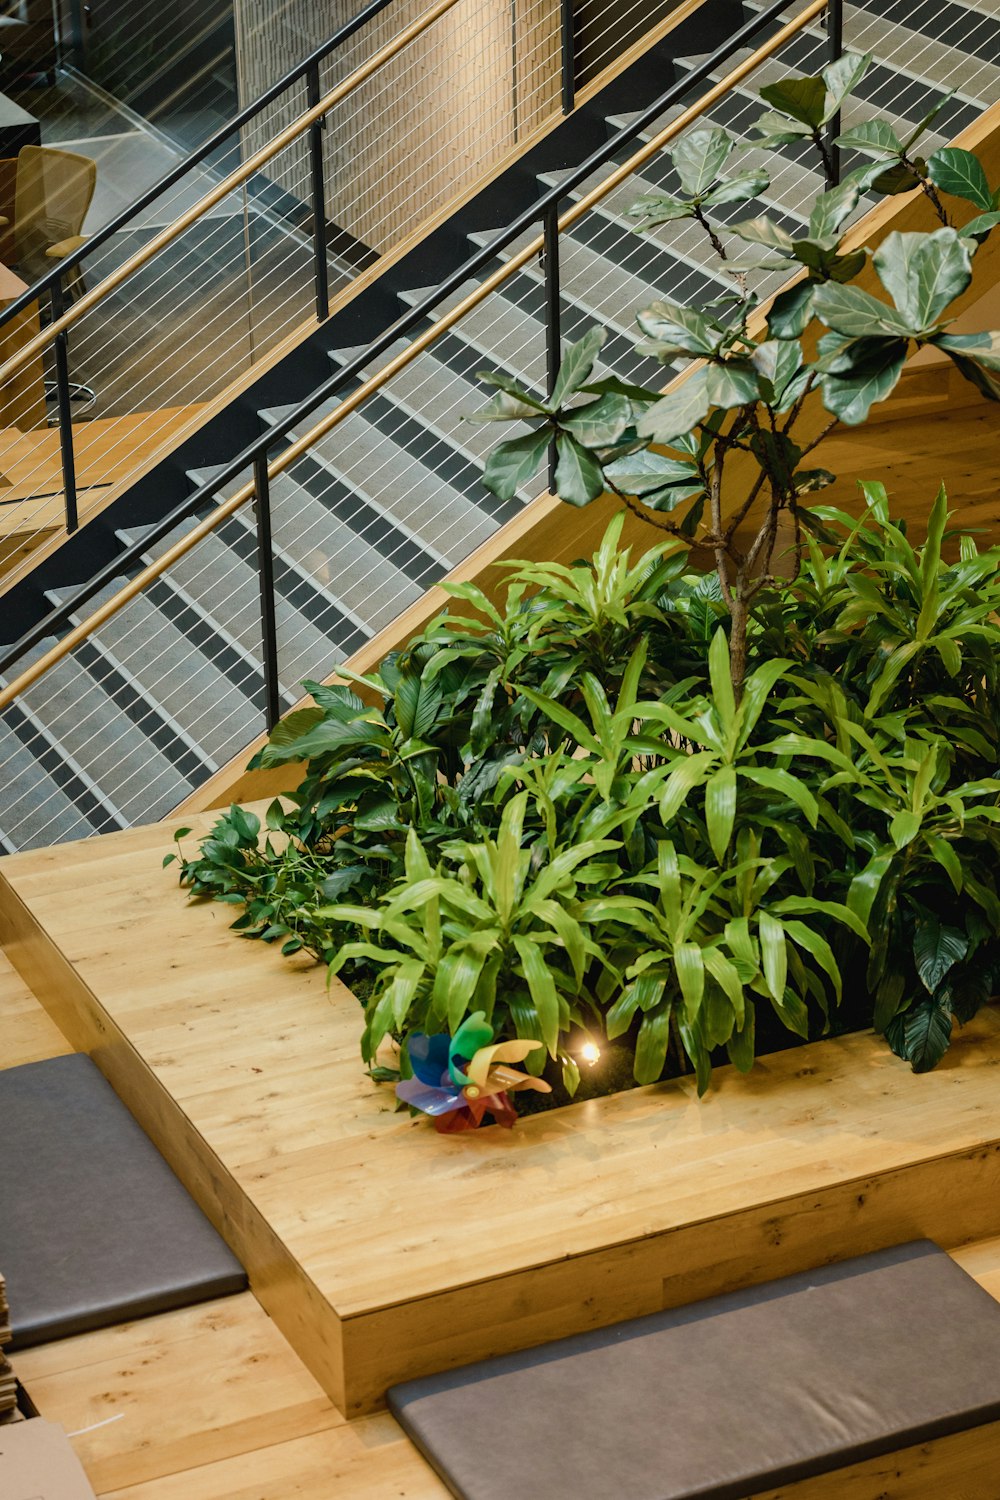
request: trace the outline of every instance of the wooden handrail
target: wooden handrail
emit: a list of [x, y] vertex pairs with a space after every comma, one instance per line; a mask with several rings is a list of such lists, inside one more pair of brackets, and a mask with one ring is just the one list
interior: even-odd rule
[[55, 319], [0, 366], [0, 387], [15, 372], [39, 356], [55, 339], [114, 291], [226, 197], [288, 146], [306, 133], [308, 129], [457, 4], [460, 0], [437, 0], [436, 4], [419, 17], [314, 105], [287, 126], [168, 226], [161, 230], [144, 246], [129, 257], [93, 289], [76, 299], [61, 316]]
[[[333, 410], [267, 464], [270, 480], [279, 475], [337, 426], [495, 290], [538, 254], [544, 244], [541, 232], [377, 372], [362, 383]], [[241, 487], [32, 664], [0, 692], [0, 712], [186, 554], [256, 494], [252, 479]], [[689, 126], [827, 8], [828, 0], [812, 0], [811, 4], [658, 133], [598, 185], [585, 194], [559, 218], [559, 233], [565, 233], [573, 224]]]

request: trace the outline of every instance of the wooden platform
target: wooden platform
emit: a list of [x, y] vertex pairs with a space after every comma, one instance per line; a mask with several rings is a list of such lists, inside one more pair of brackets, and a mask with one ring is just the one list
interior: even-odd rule
[[334, 1402], [348, 1416], [376, 1408], [392, 1381], [679, 1303], [925, 1233], [945, 1246], [1000, 1233], [1000, 1115], [996, 1103], [1000, 1016], [991, 1010], [960, 1036], [940, 1071], [917, 1078], [871, 1037], [857, 1036], [787, 1052], [764, 1062], [745, 1081], [726, 1070], [701, 1104], [687, 1081], [643, 1089], [525, 1121], [509, 1136], [492, 1129], [458, 1139], [440, 1139], [421, 1121], [393, 1113], [391, 1093], [365, 1079], [357, 1056], [359, 1017], [354, 998], [317, 968], [234, 937], [222, 906], [188, 905], [160, 864], [168, 833], [161, 825], [3, 860], [0, 934], [5, 948], [74, 1045], [89, 1050], [247, 1266], [255, 1292]]

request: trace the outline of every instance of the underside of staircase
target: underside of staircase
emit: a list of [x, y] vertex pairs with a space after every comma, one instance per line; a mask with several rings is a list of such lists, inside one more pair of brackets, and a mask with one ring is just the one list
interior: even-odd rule
[[[302, 679], [327, 675], [542, 492], [541, 478], [502, 504], [485, 489], [481, 473], [497, 431], [462, 420], [484, 402], [477, 371], [498, 368], [541, 395], [545, 386], [545, 292], [542, 268], [533, 260], [275, 481], [272, 497], [277, 626], [282, 703], [298, 701]], [[253, 739], [262, 726], [264, 691], [254, 518], [244, 507], [40, 680], [0, 719], [0, 848], [10, 853], [161, 818]], [[146, 538], [153, 524], [298, 403], [509, 221], [754, 14], [754, 7], [709, 1], [696, 15], [332, 319], [6, 595], [0, 630], [11, 641], [126, 548]], [[637, 236], [625, 211], [644, 192], [676, 188], [669, 159], [661, 154], [606, 198], [562, 240], [561, 335], [571, 341], [598, 321], [608, 327], [602, 366], [627, 381], [663, 383], [664, 369], [634, 351], [634, 311], [658, 296], [700, 305], [725, 289], [712, 250], [698, 226], [669, 224]], [[844, 123], [886, 114], [905, 132], [943, 100], [925, 151], [955, 137], [1000, 96], [1000, 10], [995, 3], [868, 0], [846, 7], [846, 45], [893, 58], [870, 69]], [[793, 232], [805, 222], [810, 198], [824, 186], [807, 151], [791, 146], [741, 156], [741, 168], [767, 164], [772, 183], [760, 203], [723, 209], [734, 221], [765, 211]], [[745, 87], [723, 96], [706, 118], [745, 138], [759, 111], [756, 89], [793, 71], [818, 72], [827, 59], [826, 35], [818, 25], [799, 35]], [[142, 553], [147, 563], [198, 521], [194, 516]], [[82, 610], [84, 616], [128, 581], [125, 570]], [[8, 671], [9, 679], [53, 643], [47, 639]], [[612, 161], [577, 190], [577, 198], [613, 171]], [[532, 230], [502, 252], [508, 258], [535, 234]], [[402, 340], [358, 380], [406, 347]], [[670, 120], [670, 113], [646, 128], [645, 140]], [[461, 286], [441, 312], [475, 288]]]

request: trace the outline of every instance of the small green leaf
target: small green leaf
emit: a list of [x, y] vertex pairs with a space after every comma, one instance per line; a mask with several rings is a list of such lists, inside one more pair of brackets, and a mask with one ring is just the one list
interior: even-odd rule
[[780, 112], [814, 129], [823, 124], [827, 94], [826, 84], [821, 77], [791, 77], [759, 89], [760, 97]]
[[598, 497], [606, 491], [604, 478], [599, 464], [575, 438], [564, 432], [558, 432], [556, 442], [558, 459], [555, 476], [555, 490], [560, 499], [570, 504], [582, 507]]
[[928, 916], [918, 921], [914, 932], [913, 955], [918, 975], [930, 995], [934, 994], [950, 969], [966, 957], [968, 950], [968, 937], [960, 929], [942, 924], [936, 917]]
[[933, 184], [944, 192], [967, 200], [985, 213], [994, 210], [993, 198], [984, 167], [973, 152], [956, 147], [946, 146], [933, 153], [928, 160], [928, 173]]
[[684, 132], [668, 151], [686, 193], [697, 196], [705, 192], [717, 178], [721, 169], [735, 148], [735, 143], [728, 131], [717, 127]]
[[711, 404], [707, 393], [705, 369], [698, 369], [678, 385], [677, 389], [664, 397], [642, 415], [637, 424], [638, 436], [667, 444], [677, 437], [688, 434], [706, 418]]
[[499, 443], [490, 453], [483, 476], [487, 488], [500, 499], [506, 501], [513, 499], [518, 489], [534, 474], [545, 457], [551, 440], [551, 430], [546, 426], [537, 431]]
[[581, 339], [565, 346], [561, 356], [558, 375], [554, 384], [550, 404], [553, 409], [560, 409], [570, 395], [575, 393], [590, 378], [595, 362], [607, 335], [603, 327], [594, 327]]

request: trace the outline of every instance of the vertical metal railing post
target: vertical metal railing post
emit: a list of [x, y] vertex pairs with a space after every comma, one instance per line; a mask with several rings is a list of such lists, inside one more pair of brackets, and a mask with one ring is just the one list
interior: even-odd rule
[[[828, 62], [836, 62], [843, 54], [843, 0], [829, 0], [826, 17]], [[829, 121], [827, 129], [827, 148], [829, 161], [828, 174], [830, 187], [838, 186], [841, 178], [841, 168], [840, 149], [836, 142], [842, 128], [840, 110]]]
[[261, 612], [261, 641], [264, 684], [264, 708], [267, 730], [272, 730], [280, 718], [281, 713], [275, 605], [274, 566], [271, 521], [270, 484], [266, 450], [255, 456], [253, 469], [255, 490], [253, 503], [256, 529], [258, 572]]
[[561, 12], [561, 58], [562, 80], [562, 111], [565, 116], [572, 112], [575, 102], [575, 33], [573, 0], [560, 0]]
[[[544, 239], [542, 252], [545, 295], [547, 395], [552, 396], [561, 363], [561, 324], [559, 238], [559, 200], [548, 206], [543, 219], [543, 231]], [[549, 449], [548, 470], [548, 485], [550, 493], [555, 493], [555, 476], [557, 461], [557, 451], [554, 439]]]
[[[68, 338], [65, 330], [56, 335], [53, 345], [53, 357], [61, 459], [66, 527], [68, 533], [75, 532], [79, 523], [74, 441], [71, 404], [72, 396], [69, 371]], [[61, 276], [57, 276], [50, 289], [51, 313], [54, 322], [62, 316], [65, 306]]]
[[[327, 120], [325, 116], [309, 128], [309, 144], [314, 261], [315, 295], [317, 320], [323, 322], [329, 314], [329, 277], [327, 255], [326, 193], [324, 158], [324, 133]], [[307, 104], [310, 109], [319, 102], [321, 95], [319, 66], [317, 62], [309, 70], [307, 76]]]

